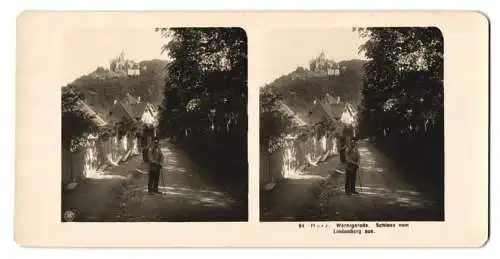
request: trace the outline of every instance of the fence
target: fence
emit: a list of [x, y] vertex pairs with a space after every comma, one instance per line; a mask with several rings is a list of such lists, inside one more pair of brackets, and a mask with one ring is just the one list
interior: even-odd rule
[[[322, 136], [310, 136], [302, 138], [286, 137], [274, 143], [261, 143], [260, 150], [260, 183], [264, 185], [271, 182], [279, 181], [283, 179], [304, 174], [304, 169], [309, 166], [314, 166], [331, 156], [337, 154], [336, 140], [330, 133]], [[269, 144], [267, 147], [265, 144]]]
[[138, 139], [132, 135], [126, 135], [120, 139], [116, 136], [110, 137], [106, 139], [101, 139], [91, 136], [86, 141], [85, 145], [74, 152], [62, 147], [62, 183], [64, 187], [71, 182], [78, 182], [86, 178], [91, 178], [101, 173], [100, 170], [104, 165], [111, 165], [116, 166], [121, 162], [125, 161], [130, 157], [139, 154]]

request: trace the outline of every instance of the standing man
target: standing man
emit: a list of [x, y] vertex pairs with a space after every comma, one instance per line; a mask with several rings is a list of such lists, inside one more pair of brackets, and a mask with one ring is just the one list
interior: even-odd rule
[[150, 152], [148, 156], [150, 166], [149, 167], [149, 171], [148, 192], [149, 194], [158, 193], [160, 193], [158, 189], [160, 174], [162, 170], [164, 157], [159, 146], [159, 140], [158, 138], [154, 138], [153, 144]]
[[346, 172], [345, 191], [347, 195], [355, 194], [359, 194], [355, 189], [355, 185], [357, 173], [359, 168], [360, 156], [358, 149], [357, 142], [356, 138], [349, 141], [348, 146], [346, 150]]
[[148, 167], [149, 167], [148, 155], [149, 155], [150, 144], [149, 137], [148, 138], [146, 127], [143, 127], [143, 128], [139, 134], [139, 138], [140, 146], [142, 157], [142, 163], [139, 170], [141, 173], [145, 174], [149, 171]]
[[[335, 135], [336, 137], [336, 144], [338, 152], [339, 152], [340, 158], [341, 163], [345, 163], [346, 159], [345, 158], [345, 153], [347, 141], [342, 129], [338, 130], [337, 129]], [[340, 125], [337, 127], [341, 127]]]
[[141, 145], [143, 162], [146, 163], [148, 163], [148, 159], [149, 147], [150, 143], [149, 142], [149, 136], [148, 136], [146, 127], [144, 127], [143, 131], [142, 129], [141, 140]]

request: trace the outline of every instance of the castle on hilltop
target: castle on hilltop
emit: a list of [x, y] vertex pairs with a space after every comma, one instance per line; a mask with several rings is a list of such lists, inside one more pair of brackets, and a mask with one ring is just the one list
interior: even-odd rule
[[109, 66], [110, 71], [117, 73], [123, 73], [127, 75], [128, 76], [139, 76], [140, 74], [140, 66], [137, 62], [130, 60], [126, 60], [124, 52], [121, 52], [119, 56], [115, 58], [110, 61], [110, 68]]
[[345, 70], [345, 67], [342, 67], [336, 62], [332, 59], [327, 59], [325, 53], [322, 51], [318, 56], [310, 61], [309, 64], [310, 71], [314, 72], [318, 76], [336, 76], [340, 75], [343, 70]]

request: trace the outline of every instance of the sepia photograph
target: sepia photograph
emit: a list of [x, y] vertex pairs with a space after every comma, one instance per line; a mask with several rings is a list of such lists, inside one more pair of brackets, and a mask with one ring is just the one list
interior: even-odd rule
[[231, 12], [70, 12], [26, 11], [17, 17], [16, 50], [16, 117], [14, 242], [32, 247], [395, 247], [481, 247], [489, 240], [489, 62], [489, 19], [480, 12], [383, 11], [375, 12], [320, 11], [272, 12], [237, 11]]
[[183, 28], [158, 27], [141, 29], [76, 29], [66, 31], [63, 36], [61, 58], [61, 116], [62, 176], [61, 222], [181, 222], [248, 221], [247, 98], [247, 38], [244, 29], [231, 27]]
[[261, 70], [263, 77], [260, 88], [260, 221], [444, 221], [444, 107], [443, 62], [444, 41], [440, 30], [435, 27], [369, 27], [365, 28], [321, 28], [277, 29], [267, 31], [265, 53], [268, 58]]

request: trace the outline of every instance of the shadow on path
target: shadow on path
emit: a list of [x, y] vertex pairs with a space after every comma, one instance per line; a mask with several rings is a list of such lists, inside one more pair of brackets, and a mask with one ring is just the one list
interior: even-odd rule
[[361, 159], [360, 169], [356, 184], [359, 195], [345, 195], [344, 190], [344, 175], [338, 175], [322, 183], [314, 192], [314, 199], [310, 200], [299, 215], [298, 219], [305, 220], [382, 221], [444, 221], [444, 208], [434, 197], [423, 192], [404, 180], [391, 161], [387, 160], [374, 146], [364, 141], [360, 141], [359, 148]]
[[204, 171], [188, 158], [185, 153], [166, 142], [161, 143], [165, 159], [163, 174], [160, 178], [159, 187], [161, 195], [157, 194], [151, 195], [147, 193], [147, 175], [143, 176], [141, 180], [126, 190], [121, 197], [120, 208], [120, 213], [114, 213], [117, 221], [233, 221], [246, 221], [248, 217], [247, 200], [236, 196], [204, 180]]
[[344, 190], [345, 175], [333, 172], [339, 166], [339, 158], [335, 157], [307, 170], [306, 175], [298, 179], [288, 179], [270, 192], [261, 191], [261, 221], [268, 221], [444, 221], [444, 207], [436, 196], [422, 191], [404, 180], [402, 173], [397, 170], [393, 164], [371, 144], [364, 141], [359, 141], [359, 150], [361, 157], [360, 169], [356, 184], [359, 195], [345, 195]]
[[220, 187], [207, 182], [204, 178], [205, 171], [187, 157], [185, 153], [165, 141], [161, 141], [161, 147], [165, 160], [159, 188], [162, 194], [149, 195], [147, 191], [148, 175], [139, 173], [136, 169], [144, 169], [140, 155], [136, 156], [117, 167], [110, 168], [105, 172], [94, 179], [88, 179], [73, 191], [62, 194], [62, 212], [70, 210], [76, 213], [74, 221], [85, 222], [106, 222], [171, 221], [177, 222], [186, 221], [248, 221], [248, 205], [247, 197], [235, 195]]

